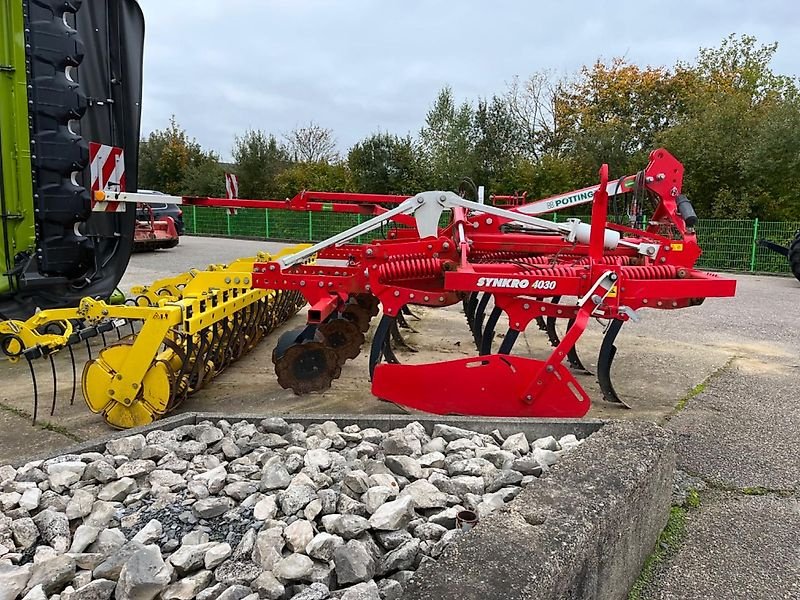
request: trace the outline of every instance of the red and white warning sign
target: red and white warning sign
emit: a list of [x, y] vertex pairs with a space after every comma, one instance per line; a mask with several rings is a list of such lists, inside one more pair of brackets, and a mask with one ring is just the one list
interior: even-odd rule
[[[122, 192], [126, 191], [124, 152], [122, 148], [92, 142], [89, 145], [90, 161], [91, 189], [94, 195], [94, 191]], [[92, 199], [92, 208], [93, 212], [126, 212], [126, 203], [117, 201], [96, 201]]]
[[[226, 187], [226, 197], [229, 199], [234, 199], [239, 197], [239, 184], [237, 175], [230, 173], [225, 173]], [[237, 215], [237, 210], [234, 208], [229, 208], [228, 210], [229, 214], [233, 215]]]

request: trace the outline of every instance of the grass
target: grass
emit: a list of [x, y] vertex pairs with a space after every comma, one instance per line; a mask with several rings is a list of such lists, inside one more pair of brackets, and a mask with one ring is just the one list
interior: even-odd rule
[[684, 396], [679, 399], [671, 413], [665, 417], [665, 421], [669, 421], [673, 417], [684, 409], [692, 399], [697, 397], [706, 390], [708, 386], [713, 380], [726, 371], [737, 357], [732, 355], [726, 362], [711, 373], [702, 381], [689, 390]]
[[[685, 533], [686, 517], [688, 509], [681, 506], [673, 506], [670, 511], [670, 515], [667, 524], [658, 539], [654, 550], [646, 560], [639, 577], [629, 593], [628, 600], [641, 600], [645, 592], [653, 580], [659, 567], [679, 549]], [[699, 506], [699, 494], [696, 500]]]

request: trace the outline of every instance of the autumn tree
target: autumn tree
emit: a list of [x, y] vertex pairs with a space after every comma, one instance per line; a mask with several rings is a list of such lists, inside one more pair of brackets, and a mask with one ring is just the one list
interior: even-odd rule
[[312, 121], [306, 126], [297, 128], [285, 135], [286, 145], [289, 155], [294, 162], [322, 162], [331, 163], [336, 162], [339, 158], [336, 139], [332, 130], [323, 127]]

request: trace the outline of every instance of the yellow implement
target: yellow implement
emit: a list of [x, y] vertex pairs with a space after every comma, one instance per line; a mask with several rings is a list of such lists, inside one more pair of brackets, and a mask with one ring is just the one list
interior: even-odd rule
[[86, 327], [97, 327], [110, 321], [141, 322], [141, 328], [137, 332], [101, 349], [98, 356], [88, 361], [82, 371], [81, 388], [90, 411], [102, 416], [112, 427], [125, 428], [145, 425], [173, 410], [187, 397], [256, 345], [263, 337], [296, 313], [305, 302], [298, 293], [251, 288], [251, 276], [254, 261], [264, 262], [303, 250], [307, 245], [290, 247], [271, 257], [264, 254], [238, 260], [228, 265], [213, 265], [202, 271], [195, 270], [133, 289], [134, 305], [111, 305], [85, 297], [77, 308], [41, 311], [25, 322], [9, 321], [0, 323], [0, 349], [14, 361], [23, 356], [48, 356], [82, 337], [72, 324], [79, 320]]

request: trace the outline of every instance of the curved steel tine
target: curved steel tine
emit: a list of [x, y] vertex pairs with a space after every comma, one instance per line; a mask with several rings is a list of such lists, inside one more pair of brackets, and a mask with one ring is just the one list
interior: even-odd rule
[[118, 341], [121, 341], [122, 337], [121, 339], [120, 327], [116, 326], [115, 325], [114, 329], [118, 338]]
[[417, 321], [421, 320], [419, 316], [412, 312], [408, 305], [407, 305], [402, 308], [401, 312]]
[[540, 331], [547, 331], [547, 326], [544, 317], [538, 316], [536, 318], [536, 322], [538, 327]]
[[132, 319], [128, 321], [131, 331], [131, 336], [135, 335], [136, 331], [135, 333], [134, 323]]
[[369, 359], [369, 368], [370, 380], [373, 376], [375, 367], [379, 364], [383, 356], [387, 337], [394, 318], [384, 314], [375, 330], [371, 347]]
[[[385, 359], [387, 363], [394, 364], [399, 364], [399, 360], [393, 350], [391, 343], [392, 338], [391, 335], [386, 337], [383, 350], [383, 354]], [[390, 327], [390, 333], [392, 328]], [[396, 323], [394, 326], [396, 327]]]
[[479, 354], [482, 355], [486, 355], [491, 354], [492, 346], [494, 339], [495, 328], [502, 313], [501, 309], [497, 307], [494, 307], [486, 322], [486, 326], [482, 334], [481, 343]]
[[483, 325], [486, 310], [488, 303], [491, 298], [491, 293], [485, 292], [481, 298], [477, 306], [472, 328], [473, 336], [476, 346], [479, 351], [482, 345]]
[[[582, 371], [588, 374], [592, 374], [583, 364], [577, 352], [577, 347], [574, 343], [568, 352], [567, 358], [571, 368]], [[568, 321], [567, 332], [573, 326], [575, 322], [574, 317]]]
[[85, 341], [87, 349], [88, 357], [89, 361], [93, 360], [90, 342], [89, 343], [89, 338], [86, 338]]
[[478, 292], [470, 292], [463, 301], [463, 307], [469, 328], [472, 330], [479, 297]]
[[57, 376], [57, 372], [55, 364], [52, 353], [48, 355], [50, 364], [53, 381], [53, 394], [51, 406], [50, 416], [53, 416], [54, 414], [57, 398], [58, 383]]
[[[546, 321], [546, 330], [551, 346], [555, 347], [559, 345], [560, 339], [556, 330], [556, 317], [547, 316]], [[559, 296], [554, 296], [552, 299], [552, 304], [559, 304], [561, 297]]]
[[609, 402], [618, 403], [629, 409], [631, 407], [621, 399], [614, 388], [611, 379], [611, 367], [616, 354], [617, 349], [614, 342], [624, 322], [618, 319], [614, 319], [610, 323], [607, 329], [602, 342], [598, 358], [597, 371], [597, 379], [605, 400]]
[[98, 329], [98, 331], [100, 334], [101, 338], [103, 342], [103, 346], [104, 348], [108, 346], [107, 341], [105, 337], [104, 332]]
[[498, 354], [510, 354], [513, 347], [519, 336], [519, 331], [509, 328], [498, 351]]
[[390, 329], [391, 339], [400, 346], [408, 350], [408, 351], [416, 353], [418, 350], [406, 342], [398, 328], [398, 323], [396, 322]]
[[72, 389], [70, 401], [70, 406], [74, 405], [74, 401], [76, 392], [77, 378], [76, 367], [74, 353], [72, 349], [71, 345], [67, 345], [67, 347], [70, 357], [72, 373]]
[[37, 381], [34, 368], [33, 363], [31, 358], [26, 356], [32, 380], [33, 388], [34, 402], [33, 417], [32, 422], [35, 426], [36, 422], [38, 413], [38, 388]]

